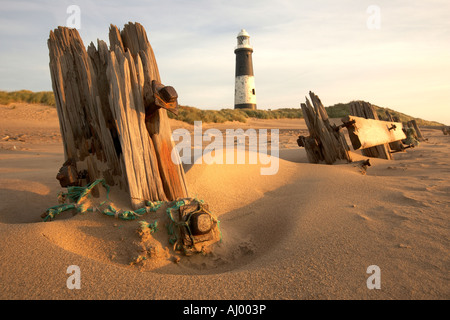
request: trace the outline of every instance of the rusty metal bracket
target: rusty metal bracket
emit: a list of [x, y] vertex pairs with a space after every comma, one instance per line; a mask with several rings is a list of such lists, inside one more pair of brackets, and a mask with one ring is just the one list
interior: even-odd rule
[[60, 169], [56, 177], [56, 178], [60, 183], [61, 187], [78, 186], [79, 186], [79, 180], [78, 178], [79, 174], [77, 168], [76, 163], [70, 159], [68, 159], [63, 165]]
[[177, 101], [178, 95], [175, 89], [171, 86], [166, 86], [155, 80], [153, 80], [152, 83], [153, 101], [146, 107], [146, 117], [150, 116], [156, 111], [161, 108], [163, 108], [177, 115], [178, 115], [178, 103]]
[[345, 127], [348, 128], [352, 126], [352, 125], [356, 123], [355, 119], [347, 122], [342, 122], [344, 123], [338, 126], [334, 125], [332, 126], [335, 131], [339, 131], [340, 129]]
[[305, 137], [303, 136], [299, 136], [297, 140], [297, 143], [299, 147], [305, 147]]
[[392, 124], [392, 126], [388, 128], [389, 131], [394, 130], [398, 127], [394, 124]]

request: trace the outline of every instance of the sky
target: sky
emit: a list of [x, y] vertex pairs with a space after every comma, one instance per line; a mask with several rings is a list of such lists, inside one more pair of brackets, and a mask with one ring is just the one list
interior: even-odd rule
[[[258, 109], [299, 108], [310, 90], [317, 94], [325, 106], [362, 100], [421, 118], [450, 124], [450, 0], [318, 0], [312, 1], [290, 0], [198, 0], [60, 1], [40, 1], [0, 0], [0, 90], [11, 91], [25, 89], [35, 91], [52, 91], [47, 42], [50, 30], [79, 22], [79, 31], [85, 46], [100, 39], [108, 42], [109, 25], [113, 24], [121, 28], [128, 22], [138, 22], [144, 26], [156, 56], [162, 82], [175, 88], [179, 96], [178, 103], [204, 109], [234, 108], [235, 53], [236, 37], [241, 29], [247, 29], [253, 49], [253, 62]], [[73, 4], [79, 7], [79, 20], [74, 20], [74, 12], [66, 10]]]

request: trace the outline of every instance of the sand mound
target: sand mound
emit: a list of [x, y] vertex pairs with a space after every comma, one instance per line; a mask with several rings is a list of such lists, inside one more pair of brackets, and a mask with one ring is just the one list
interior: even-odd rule
[[[191, 194], [200, 198], [208, 204], [211, 212], [219, 218], [223, 238], [221, 242], [211, 246], [211, 252], [187, 257], [174, 251], [168, 240], [167, 226], [168, 222], [166, 211], [169, 204], [164, 205], [154, 213], [147, 214], [135, 221], [123, 221], [105, 216], [98, 212], [77, 214], [71, 218], [72, 213], [65, 213], [65, 220], [61, 222], [59, 216], [53, 221], [46, 224], [43, 230], [47, 239], [66, 250], [91, 259], [132, 268], [137, 267], [141, 270], [163, 273], [184, 274], [220, 273], [234, 269], [248, 262], [258, 250], [262, 252], [274, 245], [279, 237], [275, 235], [271, 238], [259, 238], [261, 234], [267, 235], [270, 229], [288, 229], [291, 222], [279, 220], [276, 214], [279, 200], [274, 197], [270, 206], [272, 213], [266, 218], [267, 201], [263, 201], [267, 194], [292, 181], [292, 174], [296, 171], [295, 164], [278, 158], [279, 170], [275, 176], [261, 176], [260, 171], [265, 165], [260, 163], [235, 165], [219, 164], [199, 164], [198, 160], [190, 169], [187, 174]], [[144, 239], [138, 235], [139, 221], [158, 221], [158, 231]], [[119, 202], [114, 200], [124, 196], [115, 190], [110, 197], [113, 205], [119, 208], [118, 203], [126, 203], [123, 198]], [[238, 220], [251, 228], [235, 227]], [[228, 199], [225, 206], [222, 199]], [[120, 209], [131, 210], [125, 206]], [[245, 152], [247, 159], [250, 152]], [[97, 203], [103, 200], [98, 198]]]
[[[200, 197], [209, 203], [213, 211], [219, 216], [224, 213], [249, 204], [263, 197], [265, 193], [276, 189], [292, 181], [294, 177], [293, 174], [297, 169], [294, 163], [282, 159], [271, 157], [272, 165], [278, 167], [276, 174], [270, 175], [261, 175], [261, 168], [269, 168], [271, 164], [262, 164], [257, 153], [245, 151], [221, 150], [217, 152], [217, 159], [223, 158], [223, 164], [205, 164], [199, 159], [187, 170], [186, 175], [189, 191], [191, 195]], [[235, 156], [235, 164], [231, 164], [227, 163], [226, 158], [230, 154]], [[244, 164], [237, 164], [237, 158], [242, 152], [245, 156]], [[255, 163], [248, 158], [254, 156]], [[223, 204], [226, 198], [226, 205]]]

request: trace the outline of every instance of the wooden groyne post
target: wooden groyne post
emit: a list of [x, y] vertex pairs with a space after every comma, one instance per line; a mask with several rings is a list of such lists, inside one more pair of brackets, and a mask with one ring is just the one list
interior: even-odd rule
[[48, 41], [51, 77], [64, 147], [65, 162], [58, 175], [62, 187], [90, 182], [103, 178], [110, 185], [119, 187], [128, 193], [133, 208], [143, 207], [145, 201], [168, 201], [188, 197], [188, 192], [182, 165], [180, 161], [172, 161], [171, 154], [174, 146], [167, 111], [175, 111], [177, 106], [177, 95], [174, 88], [162, 85], [154, 53], [143, 26], [138, 23], [127, 23], [121, 31], [114, 25], [110, 25], [109, 36], [110, 47], [102, 40], [98, 40], [97, 47], [92, 43], [86, 49], [77, 30], [64, 27], [60, 27], [51, 32]]
[[323, 161], [328, 164], [332, 164], [339, 160], [344, 160], [348, 162], [352, 162], [350, 154], [350, 149], [347, 143], [344, 135], [340, 128], [332, 125], [328, 117], [326, 110], [318, 96], [310, 91], [309, 94], [312, 104], [307, 97], [305, 103], [301, 103], [301, 107], [306, 124], [310, 133], [309, 137], [299, 136], [297, 142], [300, 147], [305, 147], [309, 163], [319, 163]]

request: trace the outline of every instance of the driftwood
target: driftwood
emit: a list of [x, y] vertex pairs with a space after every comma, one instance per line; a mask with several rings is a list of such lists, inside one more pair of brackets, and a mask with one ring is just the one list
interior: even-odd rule
[[443, 134], [446, 135], [450, 135], [450, 127], [443, 127], [442, 130]]
[[[79, 173], [86, 171], [86, 182], [92, 182], [103, 177], [108, 184], [117, 186], [129, 193], [133, 208], [141, 207], [145, 201], [172, 200], [188, 196], [183, 168], [180, 161], [174, 163], [171, 158], [171, 152], [174, 146], [171, 134], [167, 111], [176, 109], [176, 93], [172, 87], [162, 86], [154, 54], [143, 27], [137, 23], [128, 23], [121, 32], [116, 26], [111, 25], [109, 32], [110, 48], [103, 40], [98, 40], [97, 47], [91, 42], [87, 51], [77, 30], [61, 27], [50, 32], [48, 43], [50, 55], [50, 70], [63, 141], [66, 164], [70, 165], [69, 169], [60, 171], [60, 177], [67, 185], [75, 185], [81, 182], [74, 178], [74, 170]], [[70, 178], [66, 180], [63, 174], [70, 171]]]
[[300, 136], [297, 141], [300, 146], [305, 148], [309, 162], [312, 163], [318, 163], [323, 161], [328, 164], [332, 164], [340, 159], [350, 162], [352, 161], [349, 151], [350, 149], [340, 128], [331, 125], [326, 111], [318, 96], [316, 96], [313, 92], [309, 92], [313, 107], [307, 97], [306, 102], [301, 104], [302, 111], [310, 134], [308, 137]]
[[[350, 104], [350, 114], [353, 116], [369, 119], [379, 120], [378, 116], [373, 106], [367, 102], [359, 101], [355, 101]], [[388, 144], [383, 144], [361, 150], [364, 156], [386, 159], [391, 161], [393, 158], [390, 152], [390, 148]]]
[[342, 119], [342, 123], [350, 123], [347, 127], [351, 143], [355, 150], [373, 147], [406, 139], [406, 136], [402, 129], [402, 123], [396, 122], [390, 122], [378, 120], [368, 119], [352, 116], [348, 116]]
[[413, 128], [415, 130], [416, 134], [417, 137], [415, 138], [419, 141], [425, 141], [427, 140], [422, 133], [415, 119], [414, 119], [407, 122], [407, 126]]

